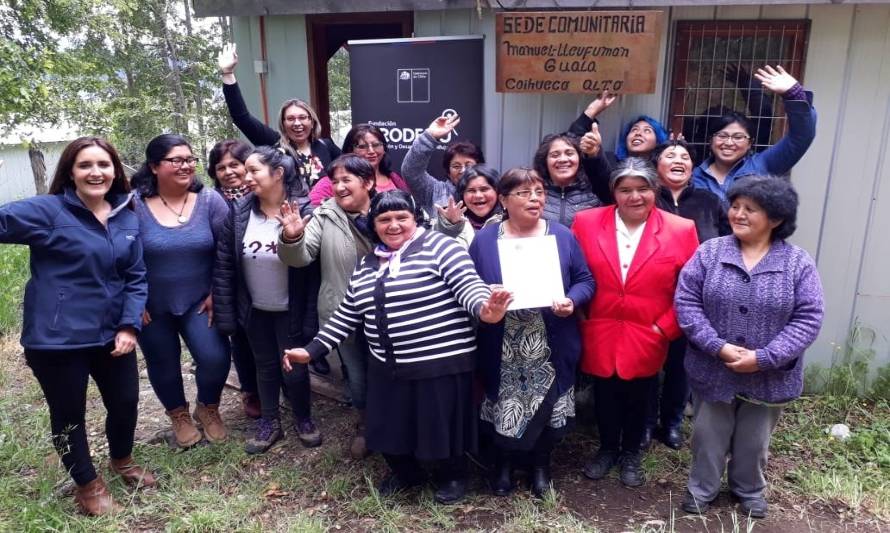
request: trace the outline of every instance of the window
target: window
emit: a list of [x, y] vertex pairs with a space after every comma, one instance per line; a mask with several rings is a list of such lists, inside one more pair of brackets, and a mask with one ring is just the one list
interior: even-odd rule
[[802, 80], [809, 27], [809, 20], [780, 20], [776, 21], [681, 21], [677, 23], [674, 66], [670, 104], [670, 127], [675, 132], [681, 132], [690, 144], [696, 161], [702, 161], [707, 152], [710, 124], [732, 110], [747, 115], [754, 124], [754, 149], [759, 151], [777, 142], [783, 135], [786, 128], [783, 101], [779, 96], [763, 90], [753, 74], [764, 65], [780, 65], [798, 80]]

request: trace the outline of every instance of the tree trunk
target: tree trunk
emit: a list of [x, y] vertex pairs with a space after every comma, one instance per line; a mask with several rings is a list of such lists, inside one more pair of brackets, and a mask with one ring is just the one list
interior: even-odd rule
[[180, 135], [188, 135], [187, 118], [188, 111], [183, 89], [179, 62], [167, 21], [166, 1], [159, 2], [157, 16], [163, 42], [160, 48], [164, 60], [170, 72], [167, 78], [173, 94], [174, 111], [173, 116], [174, 127]]
[[48, 190], [45, 158], [41, 147], [35, 138], [28, 142], [28, 153], [35, 185], [36, 194], [46, 194]]

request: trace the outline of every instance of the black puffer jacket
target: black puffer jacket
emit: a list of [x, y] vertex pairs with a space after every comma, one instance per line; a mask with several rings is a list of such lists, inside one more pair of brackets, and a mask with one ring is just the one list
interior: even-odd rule
[[709, 191], [693, 187], [690, 183], [675, 201], [669, 189], [665, 187], [661, 187], [656, 198], [656, 206], [661, 209], [677, 215], [694, 221], [700, 243], [715, 237], [727, 235], [731, 232], [726, 213], [718, 197]]
[[[247, 288], [241, 265], [244, 248], [242, 244], [252, 209], [259, 209], [258, 201], [251, 192], [234, 203], [231, 213], [222, 230], [217, 246], [213, 277], [213, 296], [214, 320], [219, 330], [226, 335], [233, 334], [238, 324], [245, 328], [252, 308], [251, 298]], [[318, 261], [301, 268], [288, 267], [289, 335], [294, 345], [305, 345], [314, 337], [318, 330], [317, 302], [321, 276]], [[299, 202], [303, 217], [311, 211], [308, 196], [291, 196], [288, 200]]]
[[566, 227], [570, 227], [577, 212], [587, 209], [604, 205], [593, 191], [585, 179], [577, 179], [574, 183], [566, 187], [560, 187], [547, 180], [546, 189], [547, 198], [544, 208], [543, 218], [547, 220], [560, 223]]

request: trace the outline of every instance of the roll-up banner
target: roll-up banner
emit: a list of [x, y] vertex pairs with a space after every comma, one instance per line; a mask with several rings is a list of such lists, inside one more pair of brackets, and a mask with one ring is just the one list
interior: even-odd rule
[[442, 166], [442, 155], [449, 144], [459, 141], [469, 141], [482, 147], [483, 89], [483, 36], [440, 37], [368, 40], [349, 40], [352, 124], [369, 123], [380, 128], [386, 137], [388, 152], [394, 171], [399, 172], [402, 160], [414, 141], [437, 116], [458, 114], [461, 122], [454, 132], [439, 143], [428, 167], [428, 172], [445, 180], [445, 172]]

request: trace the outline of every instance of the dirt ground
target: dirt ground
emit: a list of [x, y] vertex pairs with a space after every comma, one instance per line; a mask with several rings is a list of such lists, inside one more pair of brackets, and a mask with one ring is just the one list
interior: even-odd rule
[[[553, 458], [553, 478], [561, 506], [587, 527], [601, 531], [738, 531], [772, 531], [786, 533], [817, 531], [878, 531], [882, 528], [873, 520], [847, 520], [840, 511], [801, 501], [801, 496], [787, 493], [770, 494], [770, 512], [767, 519], [749, 524], [745, 518], [738, 519], [727, 494], [722, 494], [713, 509], [704, 517], [692, 517], [679, 510], [678, 505], [683, 493], [687, 468], [679, 454], [655, 443], [650, 454], [656, 454], [659, 460], [656, 476], [639, 489], [629, 489], [622, 486], [615, 475], [596, 483], [587, 479], [580, 472], [584, 461], [595, 451], [595, 440], [589, 428], [581, 427], [559, 447]], [[304, 449], [291, 434], [267, 454], [250, 458], [250, 467], [261, 470], [283, 464], [292, 464], [295, 469], [309, 469], [333, 448], [341, 451], [348, 443], [351, 433], [352, 412], [347, 406], [314, 393], [314, 416], [325, 438], [322, 448]], [[481, 470], [475, 469], [471, 489], [474, 494], [466, 503], [450, 510], [456, 529], [500, 530], [504, 526], [503, 499], [488, 495]], [[373, 519], [353, 515], [333, 504], [323, 491], [311, 492], [295, 501], [270, 501], [269, 506], [283, 505], [319, 511], [338, 529], [362, 531], [379, 529]], [[168, 421], [151, 388], [143, 368], [140, 381], [141, 389], [140, 415], [136, 437], [138, 442], [157, 443], [169, 438]], [[226, 386], [221, 411], [235, 439], [241, 441], [252, 431], [253, 422], [243, 416], [238, 390]], [[791, 465], [774, 460], [770, 465], [770, 479], [779, 479]], [[184, 364], [184, 377], [189, 397], [194, 398], [194, 379]], [[368, 459], [375, 467], [376, 480], [385, 472], [382, 460], [373, 457]], [[529, 498], [524, 484], [517, 492], [516, 498]], [[345, 469], [352, 462], [338, 451]], [[548, 524], [536, 524], [533, 529], [551, 529]], [[230, 381], [237, 384], [234, 371]], [[102, 409], [89, 409], [94, 415]]]

